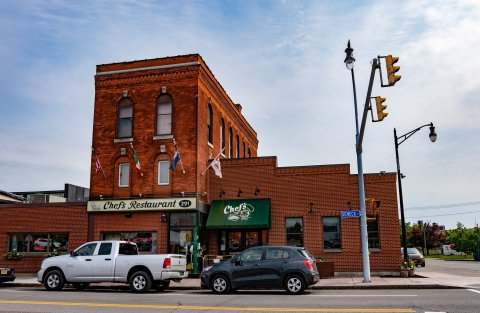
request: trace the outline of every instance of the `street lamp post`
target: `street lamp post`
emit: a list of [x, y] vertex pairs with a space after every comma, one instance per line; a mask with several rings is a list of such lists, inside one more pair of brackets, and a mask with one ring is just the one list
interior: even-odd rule
[[361, 231], [362, 257], [364, 283], [370, 283], [370, 266], [368, 250], [368, 237], [366, 216], [365, 199], [364, 180], [363, 173], [362, 150], [359, 146], [359, 139], [360, 133], [359, 128], [358, 115], [356, 91], [355, 80], [353, 66], [354, 68], [355, 59], [353, 56], [353, 48], [351, 48], [349, 39], [347, 47], [345, 50], [346, 56], [344, 62], [348, 70], [350, 70], [352, 79], [354, 102], [356, 130], [356, 153], [357, 157], [358, 179], [359, 196]]
[[396, 129], [394, 127], [394, 132], [395, 148], [396, 156], [397, 172], [399, 193], [400, 205], [401, 220], [402, 234], [402, 239], [403, 255], [404, 261], [408, 261], [407, 243], [406, 236], [406, 231], [404, 209], [403, 201], [402, 184], [402, 180], [404, 176], [401, 174], [400, 167], [399, 159], [398, 146], [413, 135], [415, 133], [424, 127], [429, 126], [430, 130], [429, 139], [430, 137], [431, 142], [435, 142], [437, 138], [437, 134], [435, 132], [435, 128], [432, 122], [421, 126], [401, 136], [397, 137], [396, 133]]

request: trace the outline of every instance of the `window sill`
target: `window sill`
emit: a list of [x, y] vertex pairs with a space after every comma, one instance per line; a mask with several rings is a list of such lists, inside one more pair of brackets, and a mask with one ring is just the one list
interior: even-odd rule
[[127, 138], [118, 138], [114, 139], [114, 143], [120, 143], [129, 142], [133, 142], [133, 138], [131, 137]]
[[340, 253], [344, 251], [341, 249], [325, 249], [324, 248], [323, 252], [327, 253], [327, 252]]
[[379, 248], [369, 248], [369, 252], [378, 252], [376, 253], [381, 252], [381, 249]]
[[174, 138], [172, 134], [168, 135], [157, 135], [153, 136], [153, 140], [171, 139], [173, 139]]

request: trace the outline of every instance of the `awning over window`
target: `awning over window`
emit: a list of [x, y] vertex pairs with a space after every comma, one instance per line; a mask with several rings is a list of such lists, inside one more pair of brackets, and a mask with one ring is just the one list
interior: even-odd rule
[[214, 200], [212, 202], [206, 225], [206, 229], [269, 229], [271, 224], [270, 211], [270, 199], [240, 199], [238, 200]]

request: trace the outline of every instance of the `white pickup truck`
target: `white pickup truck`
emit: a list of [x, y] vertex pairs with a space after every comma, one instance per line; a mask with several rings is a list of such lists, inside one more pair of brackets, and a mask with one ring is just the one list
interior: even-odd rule
[[47, 290], [61, 290], [66, 283], [70, 283], [78, 290], [84, 290], [90, 283], [107, 282], [129, 283], [131, 291], [139, 293], [146, 292], [153, 287], [160, 291], [168, 288], [171, 280], [178, 281], [189, 276], [186, 267], [186, 255], [172, 254], [139, 255], [136, 244], [131, 242], [111, 240], [112, 241], [96, 241], [86, 243], [67, 255], [52, 257], [43, 260], [41, 267], [37, 275], [37, 280], [44, 285]]

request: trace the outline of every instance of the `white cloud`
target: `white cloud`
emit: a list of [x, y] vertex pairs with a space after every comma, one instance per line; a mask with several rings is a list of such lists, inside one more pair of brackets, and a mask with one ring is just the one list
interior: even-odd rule
[[[430, 144], [426, 127], [400, 147], [402, 171], [408, 176], [403, 185], [406, 207], [478, 201], [476, 173], [480, 172], [479, 148], [475, 144], [479, 134], [479, 61], [474, 56], [480, 41], [476, 31], [480, 25], [480, 5], [475, 1], [412, 1], [378, 1], [359, 3], [276, 1], [211, 2], [207, 1], [118, 1], [114, 3], [93, 1], [71, 2], [56, 1], [2, 2], [0, 10], [5, 13], [0, 20], [0, 68], [0, 90], [4, 96], [1, 102], [0, 130], [3, 136], [0, 154], [0, 188], [8, 190], [59, 189], [66, 181], [88, 187], [94, 87], [93, 82], [96, 64], [110, 63], [199, 52], [233, 101], [242, 103], [244, 115], [258, 133], [261, 155], [277, 155], [280, 166], [341, 163], [350, 163], [352, 172], [356, 172], [354, 141], [355, 128], [351, 78], [343, 63], [346, 40], [351, 39], [357, 61], [355, 67], [359, 112], [361, 116], [370, 70], [370, 60], [378, 55], [394, 54], [400, 57], [402, 80], [393, 88], [380, 88], [377, 75], [372, 96], [380, 95], [387, 98], [389, 116], [381, 123], [368, 123], [365, 134], [363, 159], [365, 172], [396, 171], [392, 128], [402, 134], [432, 121], [437, 128], [438, 142]], [[455, 216], [438, 220], [454, 227]]]

